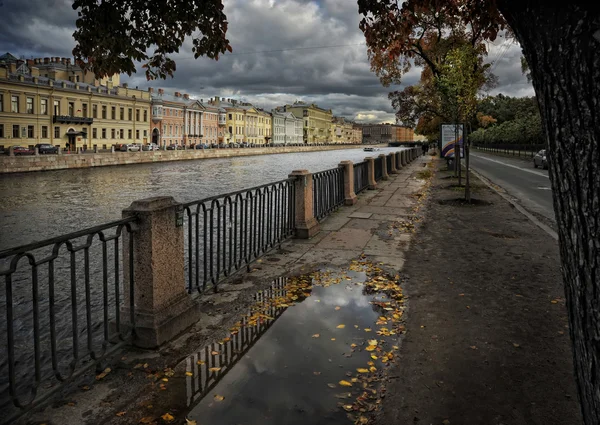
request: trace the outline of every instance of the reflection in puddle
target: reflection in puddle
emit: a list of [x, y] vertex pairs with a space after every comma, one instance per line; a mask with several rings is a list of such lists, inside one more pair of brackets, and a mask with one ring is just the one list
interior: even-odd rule
[[[353, 420], [360, 419], [360, 413], [375, 409], [379, 373], [393, 356], [390, 338], [394, 333], [391, 316], [388, 330], [385, 313], [401, 315], [398, 310], [392, 311], [390, 298], [382, 293], [367, 293], [365, 272], [350, 271], [328, 277], [330, 285], [320, 286], [305, 282], [304, 288], [284, 279], [276, 281], [266, 294], [259, 294], [257, 301], [264, 307], [244, 319], [226, 340], [208, 347], [187, 360], [187, 402], [192, 408], [187, 417], [204, 425], [299, 424], [349, 424], [346, 411], [351, 411]], [[293, 307], [285, 300], [295, 300]]]

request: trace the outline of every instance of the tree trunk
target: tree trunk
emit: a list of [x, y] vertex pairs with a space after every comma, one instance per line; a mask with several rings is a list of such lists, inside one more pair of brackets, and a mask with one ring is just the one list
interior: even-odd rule
[[558, 229], [563, 277], [573, 350], [574, 366], [584, 423], [588, 425], [600, 424], [600, 19], [600, 3], [592, 1], [584, 5], [581, 0], [574, 0], [548, 5], [532, 0], [498, 0], [498, 6], [520, 43], [531, 70], [547, 141], [547, 153], [550, 177], [554, 195], [554, 207]]

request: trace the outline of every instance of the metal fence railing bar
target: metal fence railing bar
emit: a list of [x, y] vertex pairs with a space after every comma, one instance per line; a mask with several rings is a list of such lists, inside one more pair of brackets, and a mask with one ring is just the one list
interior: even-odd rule
[[333, 169], [327, 170], [313, 174], [313, 206], [315, 218], [320, 221], [326, 217], [344, 203], [344, 167], [339, 167]]

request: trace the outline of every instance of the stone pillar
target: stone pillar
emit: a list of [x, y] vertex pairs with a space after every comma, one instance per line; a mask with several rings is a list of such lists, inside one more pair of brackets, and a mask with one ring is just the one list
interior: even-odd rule
[[354, 169], [352, 161], [341, 161], [339, 166], [344, 168], [344, 197], [345, 205], [354, 205], [357, 201], [357, 197], [354, 190]]
[[36, 147], [35, 146], [34, 151], [35, 156], [39, 156], [39, 148]]
[[[134, 299], [135, 311], [135, 345], [146, 348], [154, 348], [170, 340], [196, 322], [201, 312], [185, 289], [184, 260], [184, 243], [183, 226], [178, 226], [176, 214], [182, 211], [181, 205], [171, 197], [154, 197], [133, 202], [121, 215], [125, 218], [133, 216], [137, 218], [133, 242]], [[124, 230], [123, 243], [123, 264], [124, 282], [129, 282], [129, 233]], [[130, 300], [128, 286], [124, 289], [125, 301], [121, 316], [126, 326], [131, 326], [129, 306]]]
[[398, 172], [396, 166], [396, 154], [397, 153], [393, 152], [389, 154], [391, 157], [391, 169], [389, 170], [388, 171], [389, 174], [397, 174]]
[[62, 155], [62, 150], [60, 145], [56, 145], [57, 151], [57, 155]]
[[397, 153], [396, 151], [396, 168], [398, 171], [402, 169], [402, 151], [398, 151]]
[[115, 153], [115, 149], [114, 146], [115, 145], [111, 146], [111, 153]]
[[381, 158], [382, 162], [382, 180], [388, 180], [389, 178], [389, 176], [387, 168], [387, 159], [385, 154], [380, 154], [379, 157]]
[[364, 159], [366, 160], [368, 164], [368, 188], [369, 190], [373, 190], [377, 189], [377, 183], [375, 179], [375, 158], [371, 157], [368, 157]]
[[14, 151], [14, 146], [10, 146], [9, 149], [9, 156], [15, 156]]
[[306, 170], [295, 170], [288, 176], [295, 179], [295, 216], [296, 238], [305, 239], [309, 239], [318, 233], [320, 229], [319, 224], [314, 216], [313, 205], [313, 178], [311, 173]]

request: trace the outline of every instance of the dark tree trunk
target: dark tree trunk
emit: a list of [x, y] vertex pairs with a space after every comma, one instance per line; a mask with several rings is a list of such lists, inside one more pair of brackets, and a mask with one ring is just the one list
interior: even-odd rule
[[600, 15], [600, 2], [592, 1], [585, 5], [579, 0], [574, 0], [546, 4], [533, 0], [498, 0], [498, 7], [517, 36], [532, 73], [534, 86], [539, 104], [547, 140], [547, 155], [554, 198], [554, 206], [558, 228], [563, 276], [573, 350], [575, 372], [584, 421], [588, 425], [600, 424]]

